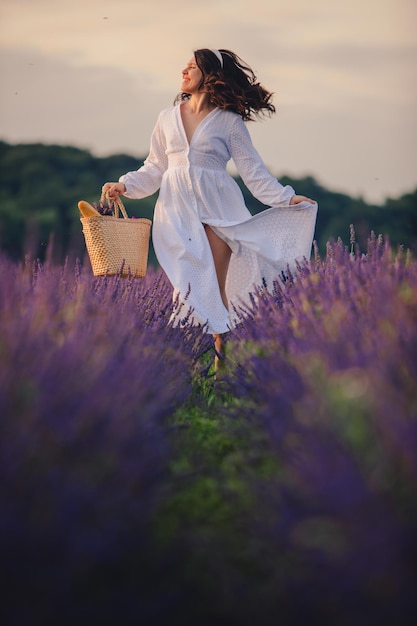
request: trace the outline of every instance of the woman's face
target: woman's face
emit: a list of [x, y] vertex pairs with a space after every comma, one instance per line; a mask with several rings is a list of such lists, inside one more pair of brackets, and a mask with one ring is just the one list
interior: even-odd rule
[[199, 86], [201, 82], [202, 78], [202, 73], [197, 64], [194, 55], [187, 64], [186, 68], [182, 70], [182, 76], [181, 91], [184, 93], [191, 94], [195, 93], [199, 91]]

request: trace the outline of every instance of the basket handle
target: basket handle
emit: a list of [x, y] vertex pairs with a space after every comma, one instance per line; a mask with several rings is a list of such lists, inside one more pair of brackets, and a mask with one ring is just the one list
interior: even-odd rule
[[124, 219], [129, 219], [126, 210], [120, 197], [112, 198], [109, 197], [108, 193], [102, 192], [100, 203], [104, 203], [106, 200], [108, 203], [113, 205], [114, 215], [117, 219], [119, 216], [119, 209]]

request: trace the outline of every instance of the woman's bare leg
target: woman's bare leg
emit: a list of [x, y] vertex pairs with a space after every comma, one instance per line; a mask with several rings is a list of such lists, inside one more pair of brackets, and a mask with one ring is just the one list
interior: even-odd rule
[[[226, 293], [226, 279], [231, 255], [231, 251], [229, 247], [208, 225], [204, 225], [205, 231], [211, 248], [218, 282], [222, 300], [226, 308], [228, 309], [228, 303]], [[216, 372], [224, 361], [225, 355], [225, 348], [222, 336], [221, 334], [214, 334], [216, 355], [215, 360], [215, 370]]]

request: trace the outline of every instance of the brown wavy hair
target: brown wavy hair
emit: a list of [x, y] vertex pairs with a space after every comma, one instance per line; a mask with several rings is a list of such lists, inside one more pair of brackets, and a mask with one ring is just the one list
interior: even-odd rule
[[[196, 63], [202, 73], [202, 79], [199, 88], [209, 94], [210, 104], [218, 108], [232, 111], [240, 115], [244, 121], [255, 120], [254, 116], [267, 115], [271, 116], [275, 112], [275, 108], [271, 101], [273, 94], [265, 89], [258, 81], [252, 69], [243, 60], [230, 50], [224, 49], [219, 50], [223, 59], [223, 68], [216, 54], [206, 48], [194, 51]], [[175, 103], [187, 100], [192, 96], [183, 92], [175, 98]]]

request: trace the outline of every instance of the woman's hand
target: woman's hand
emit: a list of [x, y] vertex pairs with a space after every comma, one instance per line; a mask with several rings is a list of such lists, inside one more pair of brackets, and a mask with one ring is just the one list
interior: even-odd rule
[[290, 205], [293, 205], [298, 204], [302, 202], [316, 203], [315, 201], [307, 197], [298, 195], [293, 195], [290, 201]]
[[125, 193], [126, 191], [126, 187], [124, 183], [116, 182], [108, 182], [103, 185], [102, 189], [102, 193], [109, 196], [111, 198], [116, 198]]

